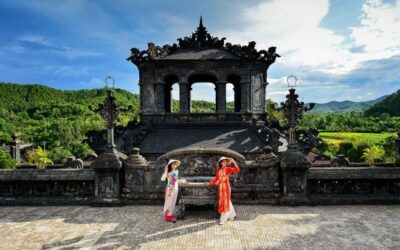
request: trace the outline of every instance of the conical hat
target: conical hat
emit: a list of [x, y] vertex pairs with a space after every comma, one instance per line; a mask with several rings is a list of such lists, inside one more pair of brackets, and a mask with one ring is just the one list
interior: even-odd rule
[[222, 161], [225, 160], [233, 160], [233, 158], [222, 156], [224, 157], [222, 157], [218, 160], [217, 165]]
[[177, 162], [179, 167], [180, 163], [181, 164], [180, 160], [174, 159], [170, 159], [166, 165], [167, 166], [168, 166], [174, 162]]

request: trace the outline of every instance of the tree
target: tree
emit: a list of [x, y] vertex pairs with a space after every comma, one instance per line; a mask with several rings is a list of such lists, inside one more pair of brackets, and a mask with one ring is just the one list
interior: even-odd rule
[[281, 126], [284, 126], [286, 123], [286, 118], [285, 118], [282, 110], [278, 110], [278, 103], [275, 102], [270, 99], [266, 100], [266, 111], [270, 120], [274, 119], [278, 121]]
[[0, 150], [0, 168], [11, 169], [15, 169], [16, 167], [16, 161], [12, 159], [11, 155], [5, 152]]
[[364, 150], [363, 157], [367, 162], [370, 166], [372, 166], [374, 165], [376, 160], [381, 160], [385, 153], [382, 147], [374, 145], [372, 145], [372, 146]]
[[29, 163], [31, 163], [35, 164], [38, 169], [45, 169], [46, 165], [48, 164], [52, 164], [53, 162], [48, 157], [48, 152], [40, 147], [37, 148], [37, 149], [30, 151], [29, 151], [27, 156]]
[[383, 148], [385, 153], [383, 158], [385, 162], [396, 162], [396, 146], [395, 141], [397, 137], [398, 136], [391, 136], [387, 138], [386, 138], [384, 142], [382, 144], [382, 148]]
[[53, 162], [60, 163], [64, 163], [67, 158], [71, 156], [71, 152], [64, 148], [60, 146], [59, 146], [52, 148], [49, 153], [49, 157]]

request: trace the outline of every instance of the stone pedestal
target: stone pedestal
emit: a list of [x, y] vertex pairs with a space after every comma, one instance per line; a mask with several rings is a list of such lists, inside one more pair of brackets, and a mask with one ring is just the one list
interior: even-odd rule
[[128, 157], [123, 163], [124, 171], [124, 187], [122, 191], [122, 197], [128, 199], [136, 199], [141, 198], [141, 194], [143, 193], [144, 179], [145, 169], [147, 165], [147, 161], [144, 157], [140, 155], [140, 148], [133, 148]]
[[295, 205], [308, 204], [309, 200], [307, 196], [307, 170], [311, 167], [312, 163], [307, 157], [300, 152], [296, 146], [290, 145], [287, 151], [283, 155], [281, 162], [282, 180], [282, 196], [280, 200], [280, 204], [289, 205]]
[[105, 206], [120, 205], [120, 172], [122, 164], [117, 155], [117, 152], [115, 148], [108, 148], [108, 150], [98, 156], [91, 166], [95, 172], [95, 197], [93, 201], [92, 200], [92, 205], [99, 206]]

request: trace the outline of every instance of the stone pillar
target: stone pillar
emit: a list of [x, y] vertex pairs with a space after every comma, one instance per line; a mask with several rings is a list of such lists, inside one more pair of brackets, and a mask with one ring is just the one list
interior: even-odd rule
[[156, 102], [156, 112], [159, 113], [164, 113], [166, 109], [165, 108], [165, 95], [166, 89], [165, 91], [166, 85], [164, 82], [157, 82], [156, 84], [155, 82]]
[[190, 91], [191, 91], [190, 83], [186, 82], [181, 82], [180, 84], [179, 82], [180, 96], [180, 113], [189, 113], [190, 111], [190, 104], [191, 100], [190, 95], [191, 95]]
[[164, 89], [165, 90], [164, 95], [164, 106], [165, 112], [170, 113], [173, 111], [173, 107], [172, 92], [172, 85], [167, 83]]
[[240, 112], [241, 108], [241, 88], [240, 83], [235, 83], [234, 86], [234, 112]]
[[118, 153], [114, 147], [109, 147], [105, 152], [99, 155], [91, 165], [95, 173], [95, 197], [93, 201], [92, 200], [92, 205], [105, 206], [120, 205], [120, 171], [122, 164], [117, 155]]
[[18, 162], [19, 164], [21, 161], [20, 152], [20, 148], [18, 142], [18, 135], [15, 133], [13, 133], [12, 138], [13, 139], [10, 144], [10, 153], [12, 157], [12, 159]]
[[217, 82], [216, 85], [216, 107], [217, 113], [225, 113], [226, 111], [226, 82]]
[[250, 96], [251, 98], [250, 91], [250, 82], [248, 81], [242, 81], [240, 82], [241, 96], [241, 112], [250, 112]]
[[142, 114], [144, 109], [143, 106], [144, 108], [143, 96], [144, 94], [144, 90], [143, 85], [141, 81], [139, 81], [139, 90], [140, 106], [140, 114]]
[[310, 160], [298, 150], [297, 146], [290, 145], [287, 151], [283, 153], [283, 156], [281, 161], [282, 179], [282, 184], [281, 182], [283, 192], [282, 196], [280, 200], [280, 204], [291, 205], [295, 205], [308, 204], [309, 200], [307, 196], [307, 173], [312, 164]]
[[124, 160], [123, 166], [125, 171], [124, 178], [124, 187], [122, 191], [122, 198], [129, 200], [133, 200], [142, 198], [143, 189], [144, 181], [145, 169], [147, 165], [147, 161], [144, 157], [140, 155], [140, 148], [133, 148], [130, 153], [130, 154], [126, 160]]
[[264, 81], [262, 85], [262, 94], [261, 107], [261, 111], [262, 109], [263, 113], [266, 113], [266, 91], [267, 93], [266, 89], [268, 85], [268, 82], [266, 81]]

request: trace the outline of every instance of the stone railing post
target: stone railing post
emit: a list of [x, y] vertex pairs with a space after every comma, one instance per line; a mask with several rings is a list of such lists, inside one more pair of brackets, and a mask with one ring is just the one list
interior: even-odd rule
[[137, 148], [133, 148], [130, 153], [127, 159], [125, 159], [123, 164], [125, 173], [124, 176], [124, 186], [122, 190], [122, 198], [129, 200], [136, 199], [140, 198], [143, 191], [144, 180], [145, 170], [147, 163], [146, 159], [139, 153], [141, 149]]
[[282, 177], [282, 182], [283, 192], [280, 201], [281, 204], [294, 205], [306, 204], [310, 202], [307, 196], [307, 173], [312, 164], [312, 162], [295, 147], [289, 147], [289, 149], [284, 153], [281, 161]]
[[91, 167], [95, 172], [95, 197], [92, 203], [94, 205], [120, 205], [120, 172], [122, 164], [117, 155], [117, 151], [113, 148], [108, 148], [105, 152], [99, 155], [91, 165]]

